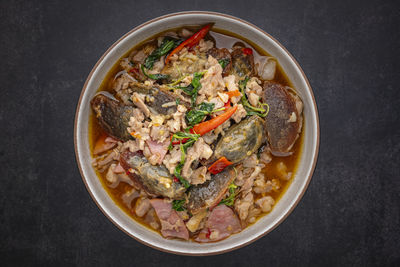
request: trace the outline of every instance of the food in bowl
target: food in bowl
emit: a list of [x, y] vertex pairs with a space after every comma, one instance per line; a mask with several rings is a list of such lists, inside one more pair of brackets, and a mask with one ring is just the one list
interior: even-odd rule
[[243, 230], [271, 211], [291, 181], [301, 154], [303, 115], [302, 101], [276, 60], [250, 41], [228, 32], [212, 28], [212, 23], [201, 27], [187, 26], [160, 33], [134, 47], [111, 69], [91, 102], [93, 113], [90, 120], [89, 135], [94, 167], [104, 186], [119, 207], [141, 224], [160, 233], [163, 237], [194, 241], [202, 243], [219, 241]]

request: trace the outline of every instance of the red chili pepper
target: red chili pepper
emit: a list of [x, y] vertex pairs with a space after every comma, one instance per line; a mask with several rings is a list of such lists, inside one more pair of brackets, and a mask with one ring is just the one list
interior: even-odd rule
[[240, 96], [241, 94], [239, 90], [235, 90], [233, 91], [229, 91], [225, 93], [229, 96], [229, 98]]
[[205, 26], [193, 35], [187, 39], [183, 42], [177, 47], [166, 57], [165, 62], [167, 64], [172, 56], [180, 51], [185, 47], [191, 48], [196, 45], [199, 41], [205, 37], [205, 36], [209, 31], [212, 25], [213, 24], [209, 24]]
[[231, 107], [231, 103], [230, 99], [227, 100], [229, 101], [224, 104], [225, 109], [227, 109]]
[[206, 239], [207, 237], [209, 240], [211, 233], [211, 232], [210, 228], [207, 228], [207, 232], [208, 231], [206, 235]]
[[194, 132], [194, 133], [198, 134], [203, 135], [218, 127], [218, 126], [222, 124], [227, 120], [236, 112], [237, 108], [237, 105], [233, 107], [228, 109], [222, 114], [210, 120], [200, 123], [196, 125], [192, 128]]
[[139, 69], [137, 68], [133, 68], [129, 70], [129, 72], [133, 73], [136, 72], [134, 73], [139, 73]]
[[179, 182], [178, 178], [174, 176], [173, 181], [175, 182]]
[[242, 50], [243, 54], [248, 55], [252, 55], [253, 53], [252, 49], [250, 48], [242, 48]]
[[208, 170], [211, 174], [215, 174], [219, 173], [225, 169], [228, 166], [232, 165], [233, 163], [228, 160], [223, 156], [212, 164], [208, 169]]

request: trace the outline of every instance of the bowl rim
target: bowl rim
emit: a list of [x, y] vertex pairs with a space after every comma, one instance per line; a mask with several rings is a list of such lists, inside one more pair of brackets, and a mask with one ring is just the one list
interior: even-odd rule
[[[102, 55], [91, 70], [82, 88], [76, 109], [74, 123], [74, 147], [75, 155], [79, 171], [83, 182], [93, 201], [105, 216], [118, 228], [126, 234], [141, 243], [145, 245], [163, 252], [166, 252], [178, 255], [195, 256], [217, 255], [232, 251], [246, 246], [254, 242], [268, 234], [283, 222], [292, 212], [301, 200], [307, 189], [314, 173], [318, 158], [320, 141], [320, 130], [318, 110], [313, 91], [311, 86], [302, 68], [292, 54], [275, 38], [257, 26], [247, 21], [234, 16], [218, 12], [206, 11], [184, 11], [166, 14], [147, 21], [135, 27], [121, 37], [110, 46]], [[78, 151], [77, 129], [78, 117], [82, 99], [87, 89], [87, 86], [93, 75], [93, 74], [100, 64], [111, 51], [117, 45], [132, 33], [154, 22], [167, 18], [182, 15], [207, 15], [218, 16], [234, 20], [244, 24], [258, 31], [272, 39], [278, 46], [286, 52], [290, 59], [296, 66], [299, 70], [309, 89], [316, 120], [316, 131], [317, 133], [315, 143], [316, 144], [314, 154], [312, 165], [304, 187], [293, 204], [287, 212], [268, 229], [262, 232], [256, 237], [246, 242], [238, 244], [226, 249], [222, 250], [207, 252], [198, 252], [190, 253], [162, 248], [147, 242], [130, 233], [121, 226], [103, 209], [90, 189], [83, 172]]]

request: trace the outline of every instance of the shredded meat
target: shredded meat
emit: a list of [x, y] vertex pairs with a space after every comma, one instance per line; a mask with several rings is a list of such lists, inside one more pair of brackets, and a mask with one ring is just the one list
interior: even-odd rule
[[135, 212], [137, 216], [142, 217], [150, 210], [151, 206], [149, 199], [145, 197], [140, 197], [136, 202], [135, 208]]
[[256, 201], [256, 205], [260, 207], [263, 212], [267, 212], [271, 211], [272, 207], [275, 203], [274, 199], [270, 196], [266, 196], [261, 198]]
[[204, 142], [203, 138], [200, 137], [192, 147], [188, 149], [186, 157], [185, 163], [182, 169], [182, 176], [187, 179], [190, 179], [191, 175], [192, 175], [193, 171], [191, 168], [192, 163], [196, 160], [201, 159], [209, 159], [213, 153], [213, 152], [209, 145], [208, 145]]
[[241, 221], [243, 221], [247, 218], [249, 209], [253, 204], [254, 202], [254, 198], [252, 193], [250, 192], [249, 192], [241, 198], [236, 200], [234, 205], [235, 209], [238, 214]]
[[210, 179], [211, 177], [210, 173], [208, 171], [207, 173], [207, 168], [206, 166], [202, 166], [202, 167], [197, 168], [192, 174], [189, 179], [189, 182], [194, 185], [201, 184]]

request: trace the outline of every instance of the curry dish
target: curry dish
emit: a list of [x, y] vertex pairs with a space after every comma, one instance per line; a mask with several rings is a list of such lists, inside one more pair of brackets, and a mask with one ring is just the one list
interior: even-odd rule
[[276, 60], [252, 42], [232, 33], [213, 28], [211, 24], [194, 27], [190, 26], [174, 29], [158, 34], [133, 48], [114, 65], [91, 101], [92, 111], [89, 128], [89, 138], [93, 160], [92, 164], [107, 191], [118, 206], [133, 219], [165, 237], [204, 243], [219, 241], [241, 231], [271, 211], [293, 178], [300, 158], [302, 143], [303, 103]]

